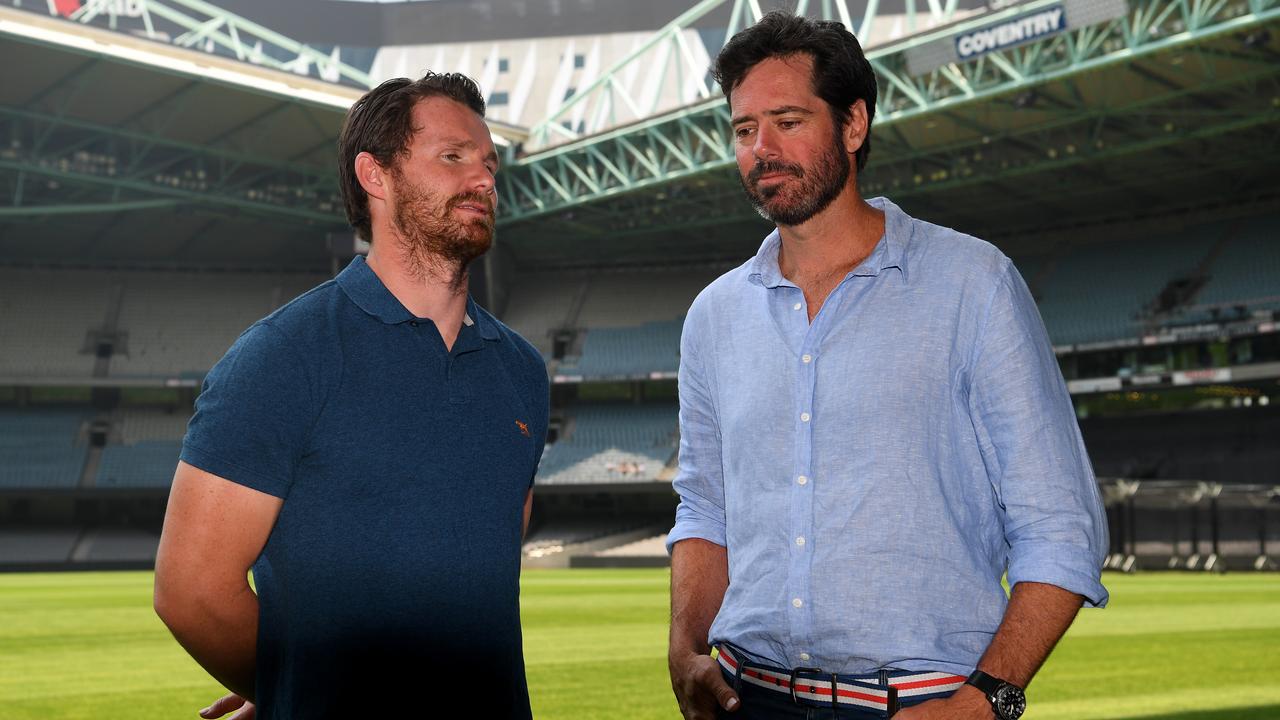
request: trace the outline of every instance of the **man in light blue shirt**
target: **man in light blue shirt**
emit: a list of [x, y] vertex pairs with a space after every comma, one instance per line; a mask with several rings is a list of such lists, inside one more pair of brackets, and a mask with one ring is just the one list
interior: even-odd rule
[[[717, 60], [716, 73], [729, 100], [742, 185], [756, 208], [779, 226], [750, 261], [713, 282], [695, 301], [685, 321], [680, 372], [680, 467], [674, 486], [682, 498], [668, 543], [672, 553], [671, 675], [682, 712], [691, 720], [729, 712], [745, 717], [811, 717], [815, 707], [848, 718], [1017, 718], [1026, 706], [1022, 691], [1084, 604], [1102, 607], [1108, 598], [1098, 576], [1108, 541], [1101, 502], [1067, 392], [1034, 301], [1009, 258], [981, 240], [911, 218], [885, 198], [862, 200], [856, 180], [866, 161], [876, 93], [874, 76], [856, 41], [843, 27], [775, 13], [731, 39]], [[1000, 582], [1005, 573], [1013, 592], [1007, 598]]]

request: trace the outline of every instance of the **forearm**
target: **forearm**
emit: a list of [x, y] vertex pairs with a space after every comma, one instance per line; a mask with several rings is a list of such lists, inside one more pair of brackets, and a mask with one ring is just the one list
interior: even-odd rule
[[257, 597], [245, 581], [239, 588], [233, 585], [219, 586], [210, 583], [200, 586], [193, 584], [185, 588], [162, 591], [158, 582], [155, 604], [157, 613], [169, 628], [180, 645], [213, 677], [234, 693], [250, 701], [255, 699], [256, 644], [259, 608]]
[[[1015, 584], [1002, 622], [987, 650], [978, 663], [979, 670], [1019, 687], [1025, 688], [1071, 623], [1084, 600], [1080, 596], [1053, 585], [1025, 582]], [[897, 717], [910, 720], [987, 720], [995, 717], [992, 706], [982, 692], [972, 685], [965, 684], [947, 699], [931, 701], [903, 710]]]
[[978, 669], [1023, 688], [1027, 686], [1071, 624], [1083, 602], [1083, 597], [1053, 585], [1030, 582], [1023, 582], [1014, 585], [1003, 620], [992, 641], [978, 664]]
[[522, 531], [521, 535], [522, 541], [526, 538], [531, 515], [532, 503], [532, 487], [527, 492], [522, 512]]
[[727, 551], [725, 547], [697, 538], [678, 541], [672, 548], [671, 582], [672, 592], [671, 603], [672, 607], [669, 648], [669, 657], [693, 654], [707, 654], [710, 650], [707, 639], [710, 627], [721, 606], [728, 584], [728, 568]]

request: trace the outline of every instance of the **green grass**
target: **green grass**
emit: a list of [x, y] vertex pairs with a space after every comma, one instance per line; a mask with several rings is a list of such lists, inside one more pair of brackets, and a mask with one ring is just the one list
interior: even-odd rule
[[[1280, 574], [1219, 576], [1153, 574], [1105, 578], [1113, 597], [1110, 609], [1084, 612], [1031, 688], [1029, 720], [1172, 718], [1176, 720], [1274, 720], [1280, 717]], [[7, 720], [195, 717], [195, 711], [220, 694], [220, 689], [185, 655], [150, 610], [151, 573], [0, 574], [0, 716]], [[527, 571], [523, 584], [523, 613], [528, 674], [535, 714], [540, 720], [614, 718], [676, 718], [665, 669], [667, 573], [660, 570]]]

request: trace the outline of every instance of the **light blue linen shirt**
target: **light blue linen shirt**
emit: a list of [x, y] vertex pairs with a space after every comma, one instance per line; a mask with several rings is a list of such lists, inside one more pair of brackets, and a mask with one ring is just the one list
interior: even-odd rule
[[1086, 597], [1087, 605], [1103, 606], [1108, 598], [1099, 573], [1109, 543], [1102, 504], [1061, 373], [1032, 297], [1010, 260], [987, 242], [909, 217], [883, 197], [868, 201], [886, 213], [886, 232], [869, 257], [844, 278], [809, 324], [804, 293], [778, 269], [779, 234], [772, 232], [754, 258], [716, 280], [696, 298], [687, 316], [681, 342], [679, 471], [673, 483], [681, 500], [667, 545], [698, 537], [728, 547], [729, 586], [708, 640], [729, 641], [782, 667], [817, 666], [827, 672], [864, 673], [884, 668], [969, 674], [1001, 623], [1007, 600], [1000, 580], [1050, 583]]

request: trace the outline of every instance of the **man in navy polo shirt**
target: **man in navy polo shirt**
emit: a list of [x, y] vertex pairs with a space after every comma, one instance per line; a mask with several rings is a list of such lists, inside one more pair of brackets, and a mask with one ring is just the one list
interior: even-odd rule
[[[201, 712], [211, 718], [240, 707], [239, 716], [269, 718], [364, 717], [396, 714], [430, 715], [440, 693], [459, 693], [485, 717], [526, 718], [530, 713], [522, 655], [518, 601], [521, 540], [548, 421], [548, 389], [544, 363], [534, 348], [474, 303], [467, 293], [467, 266], [492, 244], [498, 159], [483, 118], [484, 102], [474, 83], [463, 76], [429, 74], [420, 80], [392, 79], [361, 98], [349, 111], [340, 141], [340, 169], [348, 219], [372, 247], [367, 259], [357, 257], [337, 278], [313, 289], [249, 328], [209, 374], [191, 420], [170, 497], [156, 568], [155, 608], [179, 641], [206, 670], [234, 693]], [[251, 567], [257, 592], [246, 581]]]

